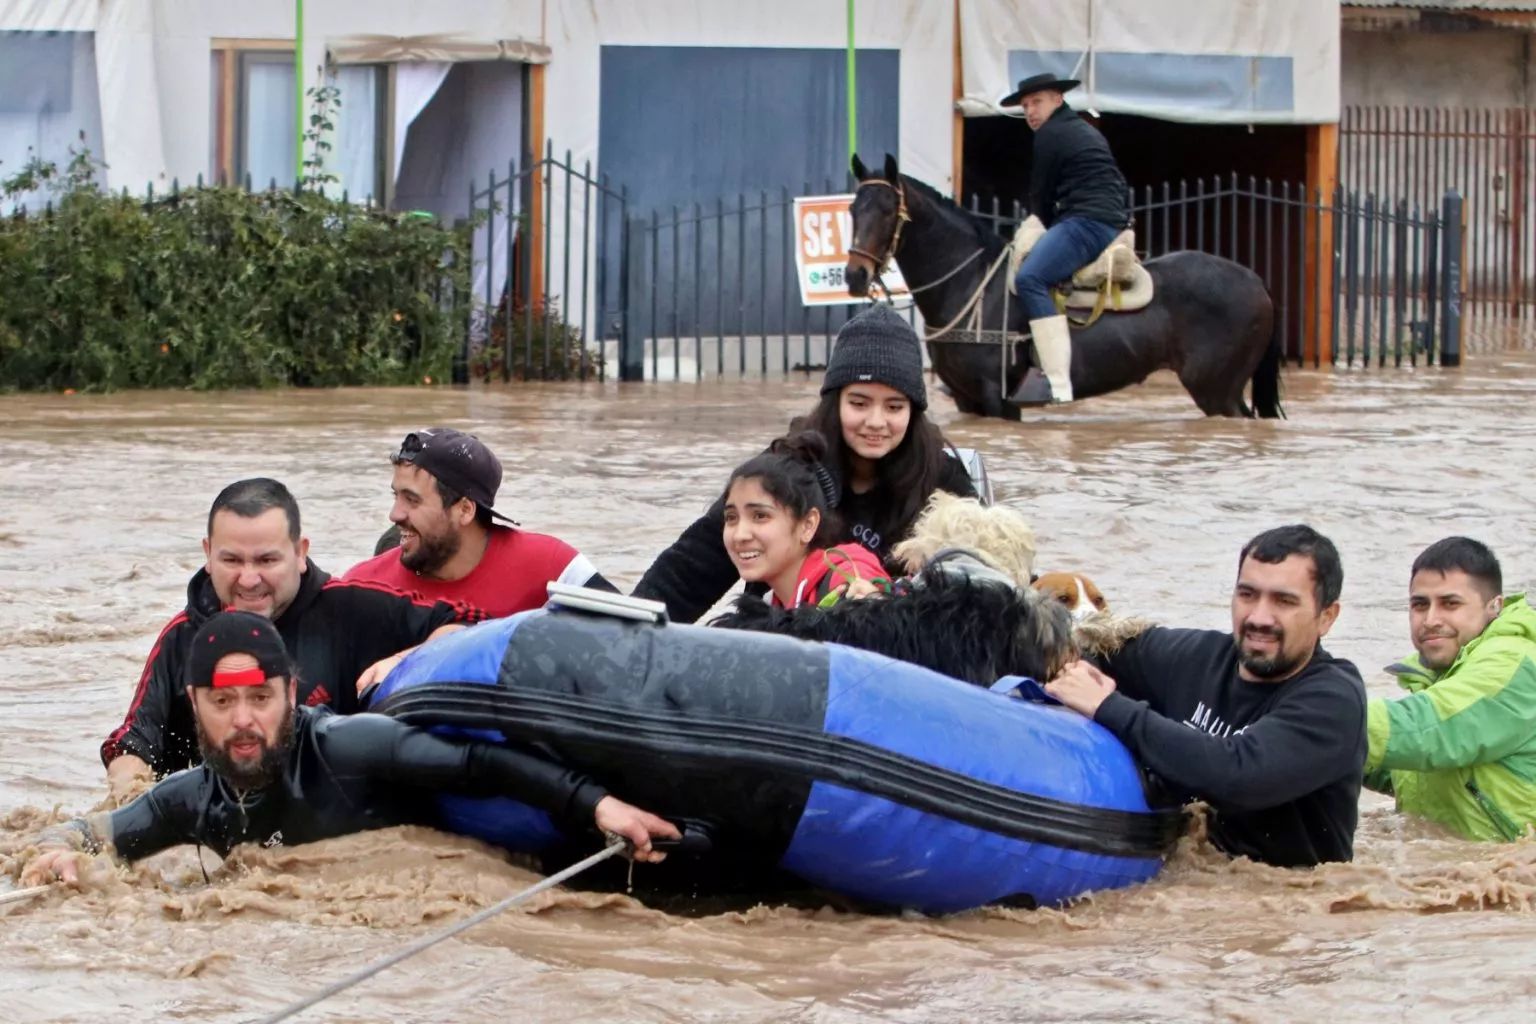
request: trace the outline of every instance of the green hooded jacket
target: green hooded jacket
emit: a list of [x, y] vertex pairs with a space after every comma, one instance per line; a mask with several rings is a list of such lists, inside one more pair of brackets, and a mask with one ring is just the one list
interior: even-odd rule
[[1365, 785], [1396, 796], [1398, 809], [1439, 822], [1467, 837], [1479, 840], [1514, 840], [1536, 825], [1536, 614], [1521, 593], [1509, 596], [1500, 615], [1462, 649], [1450, 667], [1438, 675], [1423, 667], [1416, 654], [1388, 668], [1411, 695], [1397, 700], [1371, 698], [1367, 710], [1368, 748]]

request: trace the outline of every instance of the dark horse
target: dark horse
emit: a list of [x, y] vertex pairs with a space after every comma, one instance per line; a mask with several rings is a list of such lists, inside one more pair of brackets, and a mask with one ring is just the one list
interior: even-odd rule
[[[1257, 274], [1229, 260], [1197, 251], [1180, 251], [1144, 263], [1156, 286], [1151, 304], [1139, 312], [1104, 314], [1093, 326], [1072, 330], [1071, 376], [1075, 398], [1087, 398], [1138, 383], [1158, 369], [1172, 369], [1206, 415], [1279, 417], [1280, 353], [1271, 298]], [[851, 164], [860, 184], [851, 208], [854, 238], [845, 278], [853, 295], [864, 295], [877, 269], [894, 257], [930, 332], [938, 331], [961, 315], [1008, 244], [986, 223], [966, 213], [927, 184], [900, 174], [895, 159], [887, 154], [883, 177], [871, 173], [855, 155]], [[1020, 343], [1004, 381], [1001, 342], [967, 342], [964, 318], [944, 340], [929, 342], [931, 364], [962, 412], [1018, 419], [1021, 411], [1009, 399], [1029, 366], [1033, 347]], [[980, 300], [982, 329], [998, 330], [1002, 318], [1007, 266], [998, 267]], [[1007, 309], [1009, 331], [1023, 332], [1027, 325], [1023, 307], [1010, 294]], [[1252, 379], [1252, 408], [1244, 400], [1244, 387]]]

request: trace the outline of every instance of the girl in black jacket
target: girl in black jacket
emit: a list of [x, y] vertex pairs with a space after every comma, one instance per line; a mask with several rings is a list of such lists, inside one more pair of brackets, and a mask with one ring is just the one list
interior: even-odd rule
[[[808, 416], [796, 419], [790, 429], [815, 429], [829, 442], [825, 465], [837, 484], [842, 534], [833, 541], [855, 541], [877, 553], [896, 574], [902, 570], [890, 561], [890, 549], [904, 537], [934, 490], [975, 497], [975, 489], [965, 467], [925, 412], [927, 406], [920, 343], [911, 326], [885, 304], [875, 304], [848, 321], [838, 333], [821, 390], [821, 400]], [[718, 500], [653, 562], [634, 591], [636, 596], [663, 601], [674, 621], [696, 621], [730, 589], [739, 576], [723, 545], [724, 506]]]

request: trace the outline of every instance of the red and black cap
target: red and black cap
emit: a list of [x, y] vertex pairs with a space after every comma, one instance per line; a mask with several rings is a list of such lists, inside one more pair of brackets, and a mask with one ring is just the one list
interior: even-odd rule
[[[213, 616], [200, 627], [194, 639], [187, 666], [186, 683], [191, 686], [209, 686], [217, 688], [231, 686], [259, 685], [272, 677], [288, 677], [291, 673], [290, 660], [281, 636], [270, 620], [255, 613], [240, 611], [225, 611]], [[246, 653], [257, 660], [257, 667], [233, 672], [216, 670], [217, 662], [232, 653]]]

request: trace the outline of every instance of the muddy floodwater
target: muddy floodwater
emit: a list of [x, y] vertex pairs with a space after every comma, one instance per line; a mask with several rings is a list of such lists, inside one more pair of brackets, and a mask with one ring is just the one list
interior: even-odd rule
[[[673, 916], [616, 895], [554, 890], [301, 1015], [301, 1021], [1315, 1021], [1528, 1021], [1536, 1011], [1536, 844], [1479, 846], [1398, 817], [1385, 799], [1365, 795], [1355, 863], [1295, 873], [1224, 860], [1192, 835], [1155, 882], [1052, 911], [986, 910], [940, 919], [767, 906], [704, 917]], [[407, 430], [436, 423], [476, 430], [506, 465], [500, 509], [573, 543], [625, 588], [720, 489], [729, 470], [815, 401], [815, 381], [773, 378], [763, 381], [217, 394], [0, 397], [0, 865], [8, 865], [40, 824], [93, 807], [104, 793], [98, 744], [122, 716], [155, 633], [182, 605], [212, 495], [238, 476], [276, 475], [296, 493], [316, 562], [336, 573], [371, 553], [390, 501], [388, 454]], [[932, 405], [952, 440], [984, 451], [999, 496], [1035, 522], [1042, 566], [1091, 574], [1116, 610], [1179, 625], [1223, 628], [1239, 545], [1262, 527], [1305, 519], [1335, 539], [1345, 563], [1344, 609], [1327, 646], [1359, 664], [1374, 694], [1392, 689], [1380, 668], [1408, 651], [1406, 591], [1409, 562], [1426, 543], [1455, 532], [1483, 538], [1500, 555], [1510, 590], [1535, 582], [1536, 358], [1484, 354], [1462, 371], [1371, 370], [1288, 376], [1286, 422], [1202, 420], [1172, 378], [1010, 424], [959, 417], [945, 398]], [[420, 829], [395, 829], [292, 849], [238, 851], [205, 882], [192, 849], [172, 850], [131, 870], [100, 870], [78, 891], [0, 909], [0, 1021], [240, 1021], [263, 1015], [538, 878], [489, 847]]]

